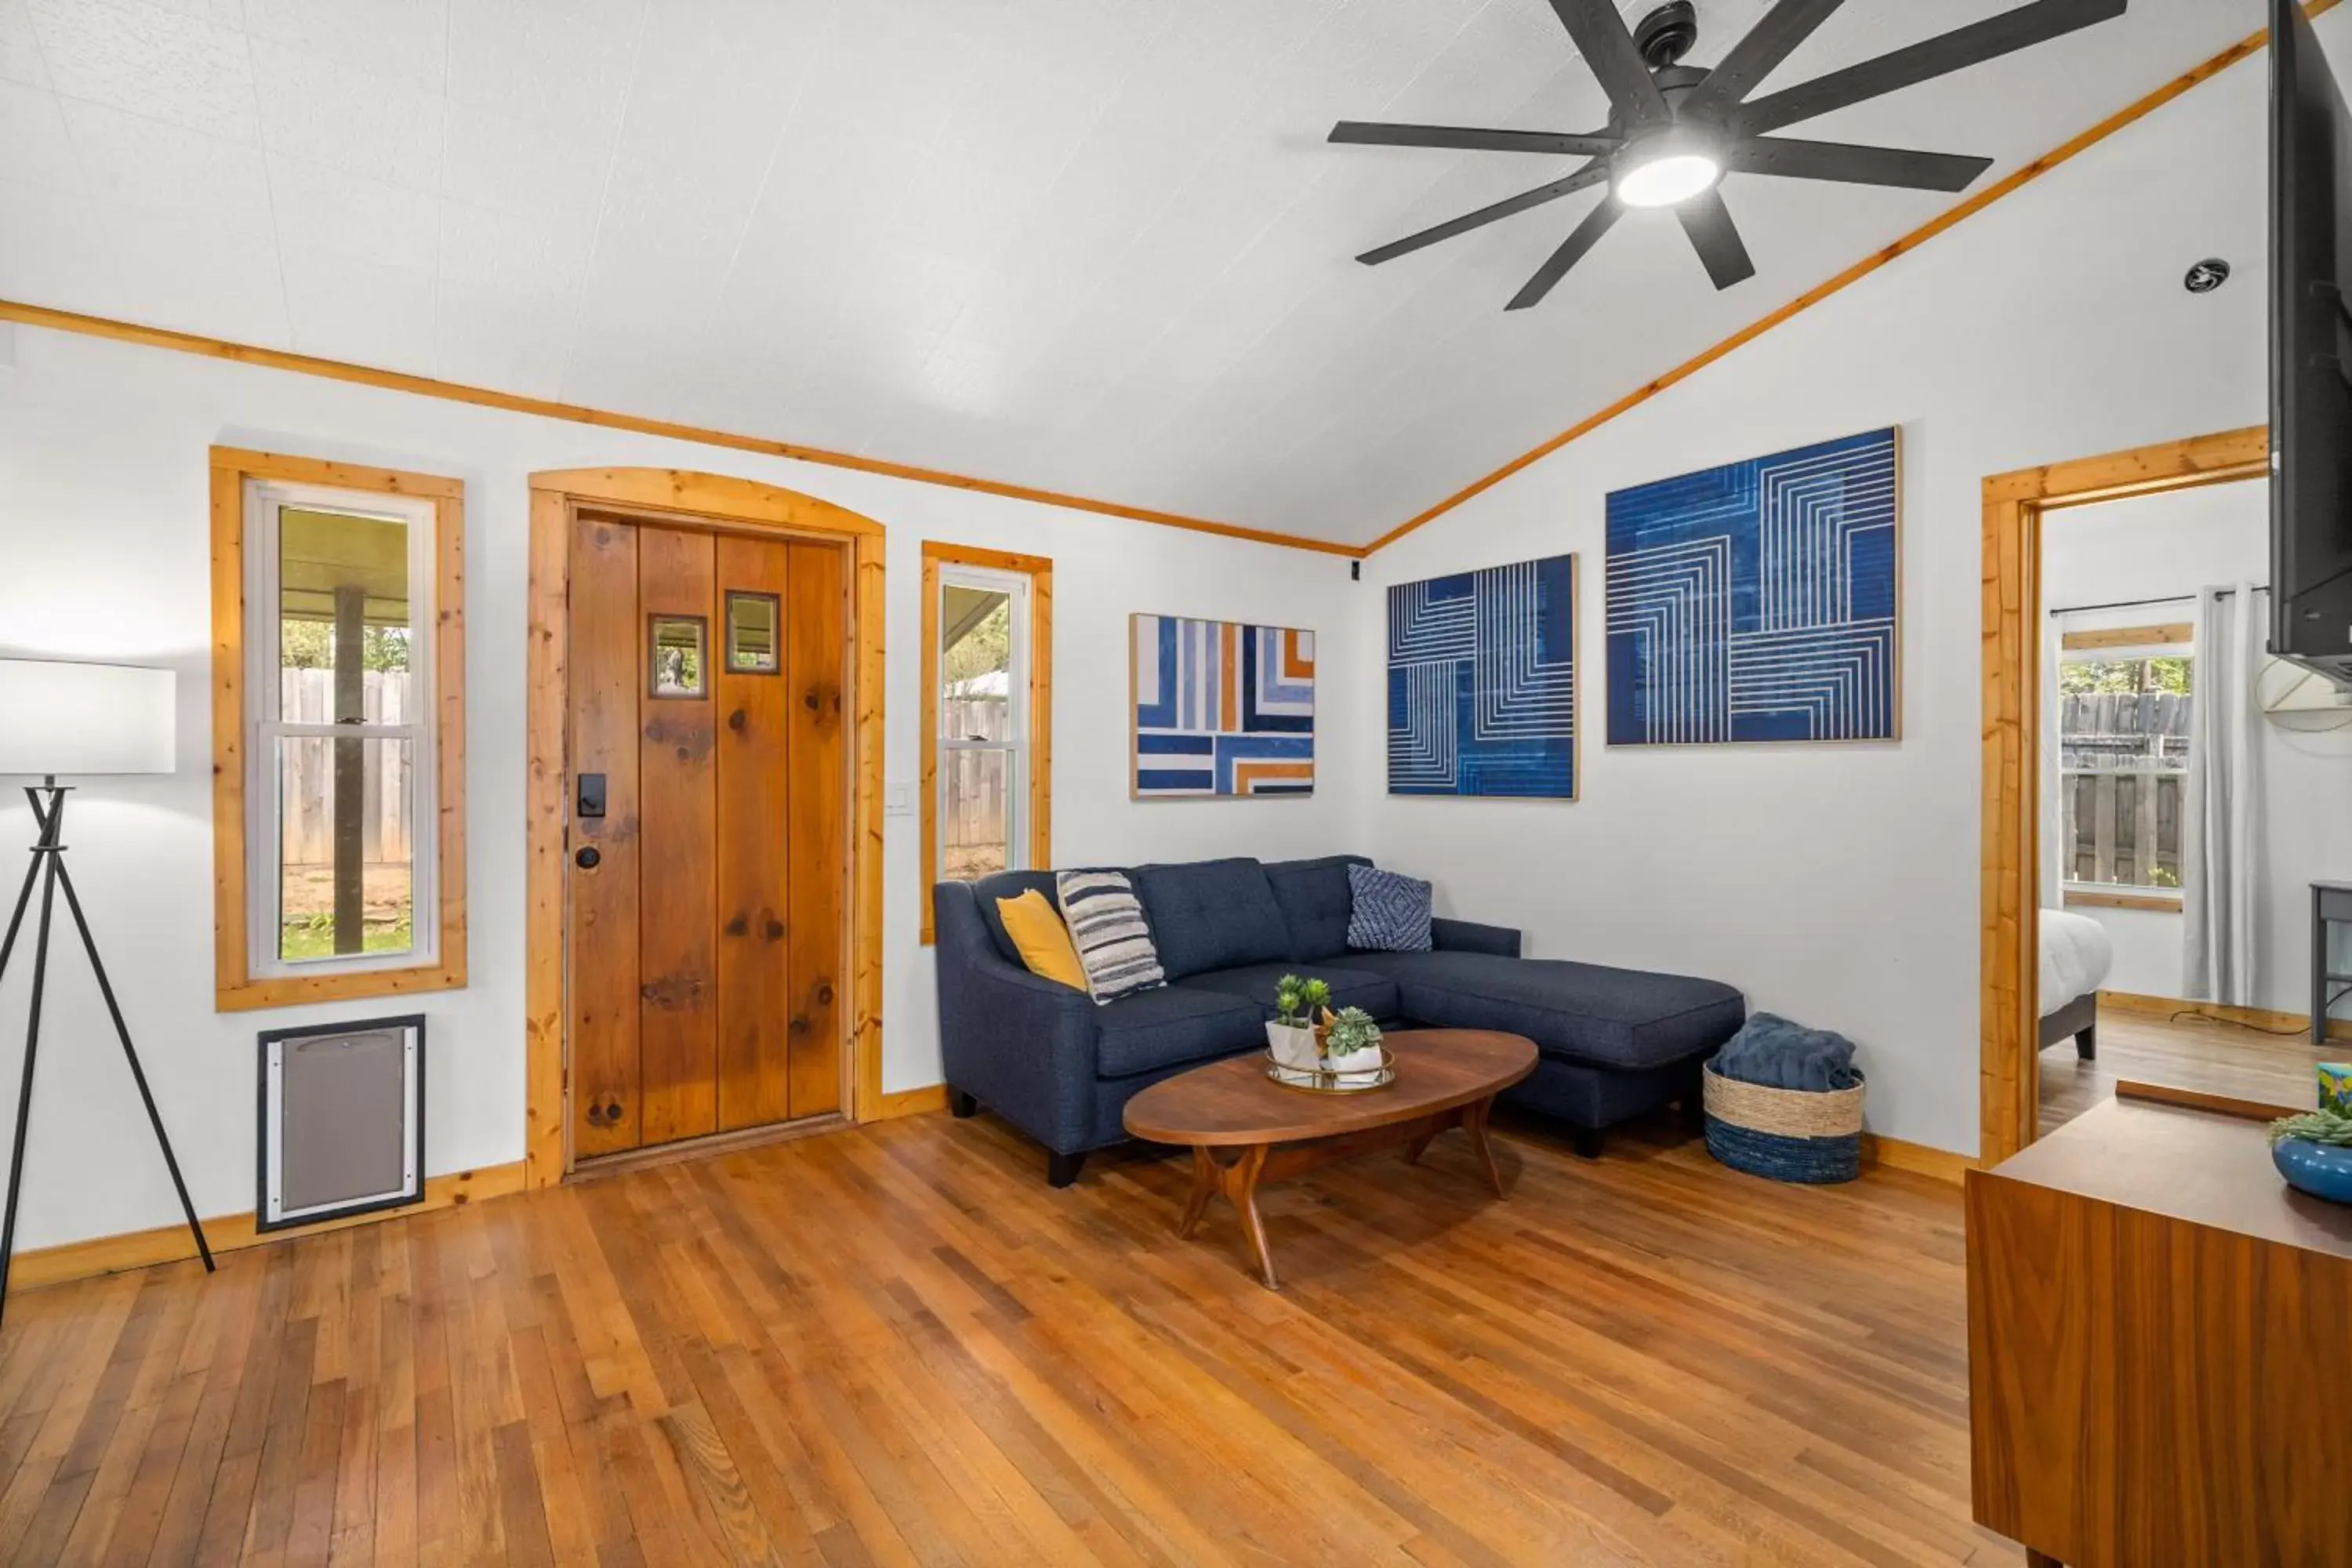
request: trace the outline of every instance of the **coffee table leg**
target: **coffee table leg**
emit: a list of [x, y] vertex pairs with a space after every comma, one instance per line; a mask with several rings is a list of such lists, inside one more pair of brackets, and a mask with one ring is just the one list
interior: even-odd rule
[[1407, 1165], [1417, 1165], [1441, 1128], [1434, 1120], [1424, 1125], [1412, 1136], [1405, 1147], [1404, 1159]]
[[1273, 1291], [1280, 1289], [1264, 1226], [1256, 1205], [1256, 1188], [1269, 1152], [1268, 1146], [1263, 1144], [1247, 1147], [1234, 1164], [1223, 1173], [1227, 1194], [1236, 1207], [1252, 1258], [1258, 1266], [1265, 1287]]
[[1196, 1145], [1193, 1149], [1193, 1187], [1175, 1233], [1181, 1238], [1188, 1238], [1193, 1234], [1211, 1199], [1220, 1189], [1220, 1173], [1216, 1163], [1207, 1148]]
[[1503, 1183], [1493, 1152], [1488, 1134], [1488, 1121], [1494, 1103], [1493, 1096], [1464, 1108], [1463, 1125], [1490, 1186], [1498, 1198], [1506, 1195]]

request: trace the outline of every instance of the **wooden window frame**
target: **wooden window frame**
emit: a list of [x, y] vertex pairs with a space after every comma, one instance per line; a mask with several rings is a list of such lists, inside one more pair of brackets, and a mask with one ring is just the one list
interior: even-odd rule
[[2043, 514], [2064, 508], [2268, 476], [2268, 429], [2254, 426], [1990, 476], [1982, 480], [1981, 663], [1983, 689], [1981, 796], [1979, 1155], [1987, 1166], [2005, 1159], [2036, 1138], [2039, 1116], [2039, 889], [2040, 649], [2045, 617], [2041, 574]]
[[[213, 616], [213, 739], [216, 1011], [237, 1011], [464, 988], [467, 983], [466, 880], [464, 557], [464, 485], [461, 479], [216, 446], [210, 450]], [[246, 741], [247, 731], [246, 492], [248, 481], [323, 487], [428, 502], [434, 515], [434, 660], [436, 941], [431, 962], [317, 973], [257, 975], [252, 964]]]
[[1027, 807], [1030, 868], [1051, 868], [1052, 563], [1051, 558], [926, 540], [921, 544], [921, 683], [919, 731], [922, 746], [919, 789], [920, 843], [919, 942], [930, 946], [936, 937], [932, 889], [940, 852], [938, 814], [940, 640], [939, 609], [942, 567], [961, 566], [1026, 576], [1029, 583], [1030, 616], [1025, 696], [1028, 735]]

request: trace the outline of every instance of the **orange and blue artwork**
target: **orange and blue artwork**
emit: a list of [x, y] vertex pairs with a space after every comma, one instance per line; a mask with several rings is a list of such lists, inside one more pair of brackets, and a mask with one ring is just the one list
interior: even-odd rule
[[1132, 616], [1131, 780], [1137, 799], [1312, 794], [1314, 779], [1315, 635], [1313, 631], [1144, 614]]

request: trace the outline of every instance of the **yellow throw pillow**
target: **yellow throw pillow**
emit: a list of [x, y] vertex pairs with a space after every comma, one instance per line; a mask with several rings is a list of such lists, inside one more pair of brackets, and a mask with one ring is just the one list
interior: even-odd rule
[[1014, 899], [995, 900], [1000, 918], [1029, 972], [1085, 993], [1088, 987], [1064, 916], [1034, 888]]

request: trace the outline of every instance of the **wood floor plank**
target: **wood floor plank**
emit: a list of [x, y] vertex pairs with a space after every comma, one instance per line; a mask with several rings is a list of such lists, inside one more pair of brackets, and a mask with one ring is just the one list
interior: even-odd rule
[[1477, 1568], [1544, 1562], [1654, 1567], [1995, 1563], [2010, 1549], [1969, 1522], [1961, 1217], [1953, 1189], [1895, 1172], [1832, 1190], [1779, 1186], [1724, 1171], [1680, 1130], [1641, 1130], [1598, 1163], [1578, 1160], [1538, 1121], [1498, 1131], [1507, 1201], [1487, 1194], [1466, 1146], [1442, 1138], [1418, 1168], [1375, 1155], [1270, 1189], [1263, 1207], [1286, 1289], [1268, 1293], [1243, 1265], [1232, 1212], [1214, 1208], [1193, 1240], [1175, 1237], [1190, 1166], [1144, 1152], [1105, 1155], [1064, 1192], [1039, 1180], [1034, 1149], [994, 1120], [925, 1116], [664, 1166], [236, 1255], [214, 1279], [185, 1265], [18, 1296], [0, 1351], [0, 1561], [30, 1563], [667, 1563], [1181, 1565], [1337, 1562]]

